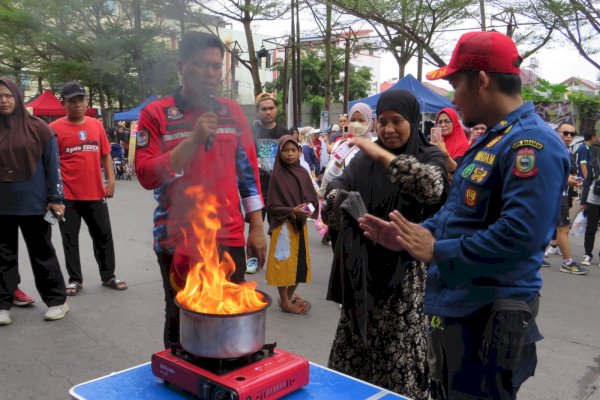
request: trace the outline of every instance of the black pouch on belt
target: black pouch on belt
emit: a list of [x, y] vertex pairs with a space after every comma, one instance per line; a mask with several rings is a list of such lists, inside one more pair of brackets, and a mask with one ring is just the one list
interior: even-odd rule
[[520, 300], [506, 299], [497, 299], [492, 305], [491, 312], [484, 331], [479, 353], [480, 359], [484, 365], [494, 364], [503, 369], [511, 370], [515, 363], [519, 359], [524, 343], [524, 335], [527, 328], [534, 318], [531, 308], [526, 302]]

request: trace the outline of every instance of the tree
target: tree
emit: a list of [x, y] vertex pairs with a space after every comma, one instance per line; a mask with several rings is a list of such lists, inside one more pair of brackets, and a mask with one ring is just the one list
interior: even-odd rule
[[433, 44], [443, 30], [461, 22], [471, 14], [471, 8], [476, 2], [472, 0], [420, 0], [416, 1], [406, 0], [333, 0], [333, 4], [341, 11], [360, 17], [367, 21], [373, 26], [382, 42], [382, 48], [391, 51], [399, 65], [400, 78], [404, 76], [404, 69], [406, 65], [418, 50], [422, 50], [429, 60], [433, 63], [440, 66], [445, 64], [438, 51]]
[[[153, 14], [157, 1], [149, 0], [123, 0], [112, 2], [100, 0], [69, 0], [42, 2], [31, 0], [8, 1], [2, 0], [0, 4], [0, 60], [21, 60], [22, 69], [35, 76], [48, 81], [53, 88], [67, 81], [78, 80], [90, 88], [92, 96], [97, 95], [101, 108], [111, 107], [117, 98], [121, 108], [124, 102], [133, 105], [147, 97], [151, 88], [159, 86], [148, 80], [149, 73], [163, 81], [174, 82], [175, 73], [158, 75], [153, 69], [162, 67], [161, 60], [171, 60], [164, 45], [160, 44], [155, 38], [164, 34], [162, 19]], [[5, 61], [5, 72], [19, 77], [19, 66]]]
[[[315, 97], [323, 97], [325, 85], [325, 77], [326, 61], [321, 50], [316, 50], [313, 49], [304, 51], [301, 60], [302, 98], [303, 102], [308, 102]], [[370, 69], [366, 67], [356, 68], [353, 64], [350, 67], [350, 99], [362, 98], [368, 96], [371, 83], [372, 75]], [[332, 74], [331, 97], [333, 101], [341, 102], [343, 98], [344, 88], [343, 76], [344, 64], [343, 58], [338, 57], [334, 57], [332, 65]], [[265, 83], [265, 89], [268, 91], [281, 91], [283, 87], [282, 74], [280, 73], [277, 80]], [[276, 63], [274, 67], [281, 71], [283, 67], [282, 63]], [[340, 52], [340, 48], [336, 48], [334, 52]]]
[[573, 45], [580, 55], [600, 71], [600, 63], [592, 57], [600, 52], [597, 37], [600, 33], [600, 6], [597, 1], [589, 0], [529, 0], [518, 4], [519, 12], [528, 17], [551, 32], [555, 29], [562, 35], [563, 39]]
[[[289, 11], [289, 7], [288, 2], [283, 2], [276, 0], [242, 0], [238, 1], [222, 0], [195, 0], [195, 3], [204, 10], [210, 13], [228, 20], [238, 22], [243, 25], [246, 38], [249, 61], [241, 64], [250, 70], [253, 81], [255, 96], [262, 92], [262, 84], [260, 80], [258, 60], [254, 43], [252, 28], [252, 23], [256, 21], [266, 21], [279, 19]], [[207, 28], [214, 33], [214, 26], [204, 26]]]

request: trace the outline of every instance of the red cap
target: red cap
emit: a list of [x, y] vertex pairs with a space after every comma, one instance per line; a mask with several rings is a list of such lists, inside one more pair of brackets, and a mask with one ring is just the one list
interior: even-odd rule
[[431, 72], [426, 75], [427, 79], [434, 80], [445, 78], [454, 73], [460, 70], [483, 71], [514, 74], [520, 74], [519, 67], [523, 59], [519, 54], [515, 44], [511, 38], [498, 32], [490, 31], [478, 31], [476, 32], [469, 32], [462, 35], [454, 49], [451, 59], [448, 65]]

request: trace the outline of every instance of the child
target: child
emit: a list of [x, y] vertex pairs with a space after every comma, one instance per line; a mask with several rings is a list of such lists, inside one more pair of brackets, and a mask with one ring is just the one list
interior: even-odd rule
[[298, 284], [310, 282], [311, 277], [310, 256], [308, 244], [308, 233], [306, 221], [309, 216], [317, 217], [318, 199], [311, 179], [308, 173], [300, 164], [300, 157], [303, 149], [291, 135], [286, 135], [280, 138], [278, 145], [278, 151], [270, 181], [269, 197], [267, 204], [267, 216], [269, 224], [269, 232], [271, 236], [266, 275], [268, 284], [278, 286], [281, 311], [298, 314], [306, 314], [310, 308], [310, 303], [293, 294]]

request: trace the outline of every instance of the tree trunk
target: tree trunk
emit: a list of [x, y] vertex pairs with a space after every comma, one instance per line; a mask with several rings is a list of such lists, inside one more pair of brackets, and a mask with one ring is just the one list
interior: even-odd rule
[[[248, 11], [244, 11], [244, 18], [242, 22], [244, 27], [245, 34], [248, 48], [249, 59], [251, 67], [251, 73], [254, 89], [254, 95], [256, 96], [262, 92], [262, 86], [259, 74], [259, 67], [253, 40], [253, 34], [251, 28], [251, 17]], [[246, 10], [251, 8], [251, 0], [245, 0], [246, 6]]]
[[[144, 60], [143, 53], [142, 45], [138, 40], [134, 54], [134, 62], [136, 66], [137, 73], [137, 77], [139, 92], [138, 91], [139, 102], [143, 101], [147, 96], [146, 80], [145, 77], [143, 61]], [[134, 31], [139, 35], [142, 29], [141, 15], [142, 13], [141, 0], [133, 0]]]
[[486, 21], [485, 8], [485, 4], [484, 0], [479, 0], [480, 10], [480, 16], [481, 20], [480, 23], [481, 29], [482, 31], [486, 31]]

